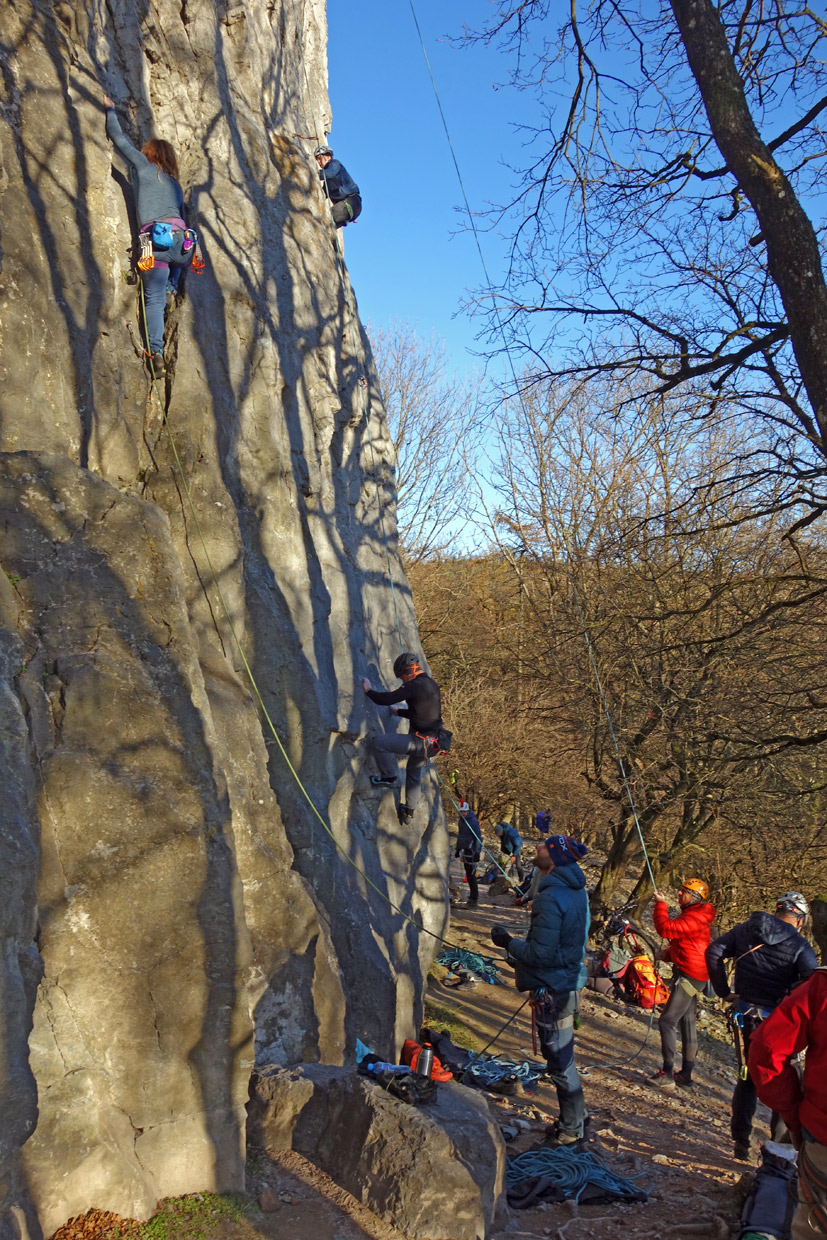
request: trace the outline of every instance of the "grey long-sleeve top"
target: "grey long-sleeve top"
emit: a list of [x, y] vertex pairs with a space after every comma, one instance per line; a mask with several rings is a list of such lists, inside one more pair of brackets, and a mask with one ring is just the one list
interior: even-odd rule
[[134, 146], [122, 131], [114, 108], [108, 108], [106, 114], [106, 131], [115, 147], [134, 169], [134, 180], [137, 214], [139, 227], [159, 220], [184, 219], [184, 203], [181, 188], [177, 181], [149, 160]]

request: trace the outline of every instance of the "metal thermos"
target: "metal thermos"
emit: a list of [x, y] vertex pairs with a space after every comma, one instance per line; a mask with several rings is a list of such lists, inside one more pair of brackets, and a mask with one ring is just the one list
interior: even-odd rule
[[433, 1049], [431, 1045], [426, 1043], [422, 1046], [417, 1059], [417, 1074], [424, 1077], [430, 1078], [432, 1074], [433, 1064]]

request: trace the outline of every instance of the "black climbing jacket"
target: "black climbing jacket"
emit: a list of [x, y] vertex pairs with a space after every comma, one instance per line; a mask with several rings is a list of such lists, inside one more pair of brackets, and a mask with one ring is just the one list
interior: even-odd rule
[[397, 711], [399, 717], [409, 719], [411, 732], [423, 735], [435, 736], [442, 726], [440, 690], [431, 677], [423, 673], [404, 683], [395, 691], [369, 690], [367, 696], [376, 704], [386, 706], [403, 702], [407, 703], [407, 710]]
[[[745, 1003], [773, 1009], [795, 985], [809, 977], [817, 969], [818, 962], [810, 944], [793, 926], [767, 912], [755, 911], [746, 922], [740, 923], [711, 943], [706, 952], [706, 962], [712, 984], [719, 997], [725, 997], [732, 989]], [[726, 981], [725, 959], [736, 960], [732, 987]]]

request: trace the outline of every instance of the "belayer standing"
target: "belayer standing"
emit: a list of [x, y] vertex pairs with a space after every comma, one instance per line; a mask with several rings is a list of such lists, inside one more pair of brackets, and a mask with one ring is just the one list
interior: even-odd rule
[[[715, 916], [715, 907], [708, 902], [709, 886], [702, 879], [692, 878], [684, 881], [678, 893], [679, 915], [670, 920], [666, 895], [659, 891], [654, 892], [655, 903], [653, 914], [655, 929], [668, 943], [668, 947], [660, 956], [673, 964], [670, 998], [659, 1019], [663, 1065], [654, 1078], [665, 1087], [676, 1085], [688, 1089], [692, 1089], [692, 1075], [698, 1046], [696, 1016], [698, 995], [704, 992], [709, 977], [704, 955], [711, 939], [710, 928]], [[678, 1073], [674, 1071], [678, 1024], [680, 1025], [682, 1046], [682, 1065]]]
[[362, 208], [362, 201], [358, 187], [340, 161], [334, 158], [332, 149], [327, 144], [320, 144], [315, 150], [314, 154], [319, 167], [319, 176], [331, 205], [332, 214], [336, 228], [343, 227], [359, 218]]
[[363, 690], [375, 704], [390, 707], [391, 712], [410, 721], [409, 734], [389, 733], [374, 736], [371, 742], [379, 774], [371, 777], [371, 784], [382, 787], [396, 787], [398, 780], [398, 770], [394, 755], [407, 755], [405, 803], [399, 806], [400, 823], [411, 818], [420, 798], [422, 772], [427, 758], [439, 752], [439, 734], [442, 728], [440, 690], [431, 677], [424, 673], [417, 657], [408, 651], [398, 656], [393, 665], [394, 675], [403, 681], [401, 687], [392, 691], [374, 690], [368, 678], [363, 679]]
[[584, 1137], [587, 1116], [581, 1082], [575, 1065], [574, 1026], [578, 993], [586, 983], [584, 960], [590, 918], [585, 876], [578, 863], [589, 850], [569, 836], [552, 836], [537, 847], [536, 865], [542, 873], [533, 902], [529, 931], [525, 939], [510, 936], [505, 928], [496, 924], [490, 933], [494, 943], [507, 951], [510, 962], [515, 965], [517, 989], [530, 992], [540, 1043], [558, 1099], [560, 1117], [551, 1136], [558, 1145], [573, 1144]]
[[457, 842], [455, 856], [462, 860], [469, 889], [469, 903], [474, 904], [478, 902], [478, 889], [477, 868], [482, 848], [482, 833], [478, 819], [466, 800], [460, 800], [459, 805], [459, 817]]
[[181, 270], [190, 266], [195, 252], [195, 236], [187, 227], [184, 217], [185, 210], [175, 153], [172, 145], [163, 139], [151, 138], [138, 150], [122, 132], [111, 97], [104, 94], [107, 133], [116, 148], [132, 167], [141, 252], [139, 271], [143, 289], [150, 368], [156, 379], [164, 375], [164, 313], [168, 282], [176, 292]]
[[[714, 941], [706, 951], [706, 960], [712, 985], [717, 995], [732, 1004], [731, 1019], [742, 1042], [739, 1058], [744, 1067], [733, 1092], [731, 1127], [735, 1159], [748, 1160], [750, 1156], [750, 1139], [757, 1098], [755, 1085], [746, 1067], [751, 1039], [758, 1027], [794, 986], [811, 975], [819, 965], [813, 949], [800, 932], [810, 910], [801, 893], [789, 892], [778, 898], [774, 915], [761, 911], [753, 912], [748, 920], [738, 924]], [[724, 961], [735, 959], [732, 988], [728, 983]]]

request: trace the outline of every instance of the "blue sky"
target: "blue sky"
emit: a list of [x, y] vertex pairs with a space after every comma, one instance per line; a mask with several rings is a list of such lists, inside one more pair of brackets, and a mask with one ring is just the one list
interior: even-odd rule
[[[363, 320], [380, 327], [397, 318], [413, 323], [423, 337], [441, 336], [458, 371], [480, 367], [471, 355], [477, 325], [458, 309], [467, 291], [482, 286], [483, 277], [472, 233], [460, 231], [466, 223], [459, 186], [407, 0], [331, 0], [328, 8], [330, 93], [333, 112], [332, 147], [359, 185], [365, 206], [359, 222], [345, 230], [345, 255]], [[466, 50], [452, 46], [445, 36], [459, 33], [462, 23], [482, 24], [492, 9], [477, 0], [460, 8], [429, 0], [416, 0], [417, 13], [472, 210], [508, 198], [513, 175], [501, 161], [520, 162], [520, 140], [511, 123], [529, 114], [531, 100], [497, 84], [504, 79], [508, 66], [504, 56], [479, 45]], [[482, 235], [483, 251], [494, 284], [502, 277], [505, 245], [495, 233]]]

